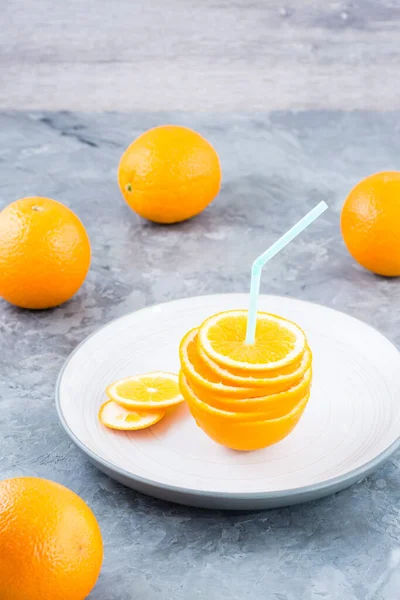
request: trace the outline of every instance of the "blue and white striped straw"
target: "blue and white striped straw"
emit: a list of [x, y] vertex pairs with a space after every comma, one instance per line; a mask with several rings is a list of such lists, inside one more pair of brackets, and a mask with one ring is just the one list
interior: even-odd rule
[[255, 340], [255, 336], [257, 319], [257, 312], [260, 283], [262, 269], [267, 262], [277, 254], [290, 242], [319, 217], [328, 207], [326, 203], [322, 201], [310, 211], [310, 212], [301, 219], [254, 261], [251, 271], [251, 279], [249, 305], [248, 317], [246, 335], [246, 344], [254, 344]]

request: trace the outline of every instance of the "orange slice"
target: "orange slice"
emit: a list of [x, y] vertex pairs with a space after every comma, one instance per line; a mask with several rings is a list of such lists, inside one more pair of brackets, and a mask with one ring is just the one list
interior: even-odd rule
[[[204, 411], [211, 415], [217, 416], [225, 421], [234, 422], [244, 422], [260, 420], [268, 420], [281, 417], [288, 413], [307, 395], [309, 395], [311, 387], [311, 369], [304, 379], [302, 383], [295, 387], [292, 392], [275, 395], [269, 397], [257, 398], [246, 400], [231, 400], [201, 395], [202, 390], [200, 390], [189, 380], [181, 370], [180, 376], [180, 386], [182, 393], [186, 400], [186, 395], [188, 388], [203, 405]], [[277, 399], [281, 396], [285, 397]]]
[[282, 416], [291, 411], [296, 404], [306, 395], [310, 393], [312, 378], [312, 371], [310, 367], [298, 384], [287, 390], [276, 394], [272, 394], [259, 397], [254, 397], [238, 399], [214, 394], [204, 388], [200, 387], [192, 380], [190, 376], [186, 376], [186, 380], [197, 397], [211, 407], [225, 411], [232, 412], [240, 418], [245, 414], [250, 416], [250, 420], [254, 418], [259, 418], [260, 412], [268, 419]]
[[210, 410], [209, 406], [198, 399], [182, 375], [181, 380], [181, 389], [192, 415], [195, 419], [198, 426], [212, 439], [216, 442], [231, 449], [246, 451], [250, 451], [263, 448], [278, 442], [288, 436], [300, 420], [309, 399], [309, 394], [302, 398], [294, 408], [287, 414], [279, 418], [273, 419], [250, 421], [239, 421], [226, 418], [224, 412], [214, 409]]
[[287, 376], [287, 382], [299, 379], [311, 362], [312, 358], [312, 354], [310, 349], [307, 344], [304, 352], [299, 359], [287, 366], [276, 369], [270, 369], [255, 372], [251, 370], [245, 371], [225, 367], [217, 364], [206, 354], [197, 341], [197, 347], [198, 355], [205, 364], [227, 384], [242, 387], [246, 387], [250, 385], [253, 387], [268, 385], [268, 382], [279, 381], [283, 382]]
[[153, 425], [163, 418], [165, 411], [161, 411], [148, 413], [140, 413], [127, 410], [112, 400], [109, 400], [101, 406], [98, 416], [101, 423], [107, 427], [112, 429], [128, 431], [144, 429]]
[[185, 335], [180, 345], [180, 355], [181, 367], [185, 374], [197, 385], [213, 394], [235, 398], [247, 398], [258, 397], [268, 394], [276, 394], [288, 390], [293, 386], [298, 384], [311, 364], [312, 355], [308, 347], [304, 353], [301, 362], [298, 367], [291, 375], [278, 375], [270, 378], [260, 377], [245, 377], [232, 374], [215, 363], [200, 349], [197, 343], [197, 335], [198, 329], [194, 329]]
[[198, 345], [208, 356], [212, 361], [236, 374], [243, 376], [285, 368], [301, 360], [306, 347], [306, 338], [304, 332], [296, 324], [281, 317], [263, 312], [258, 312], [255, 344], [246, 344], [247, 310], [238, 310], [219, 313], [209, 318], [200, 326], [198, 334]]
[[152, 372], [122, 379], [108, 386], [106, 392], [110, 399], [114, 401], [121, 406], [129, 410], [150, 412], [150, 411], [166, 409], [181, 403], [184, 399], [180, 393], [178, 377], [176, 374], [161, 372]]

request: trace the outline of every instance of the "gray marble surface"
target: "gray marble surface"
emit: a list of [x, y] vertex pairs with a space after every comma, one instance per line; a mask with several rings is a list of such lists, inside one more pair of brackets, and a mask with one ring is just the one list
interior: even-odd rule
[[[247, 291], [251, 259], [322, 198], [331, 210], [271, 263], [261, 283], [264, 292], [288, 295], [323, 303], [362, 318], [400, 344], [399, 281], [375, 277], [354, 263], [342, 244], [339, 231], [339, 210], [348, 190], [361, 178], [377, 170], [397, 168], [400, 151], [400, 113], [342, 113], [336, 112], [205, 115], [176, 113], [84, 115], [64, 112], [60, 113], [0, 113], [0, 206], [26, 195], [46, 195], [62, 201], [76, 211], [86, 225], [92, 241], [93, 263], [86, 283], [74, 299], [55, 310], [39, 312], [22, 311], [0, 301], [0, 477], [30, 474], [53, 479], [70, 487], [87, 501], [99, 519], [105, 541], [105, 561], [99, 583], [90, 597], [94, 600], [245, 600], [398, 600], [400, 583], [400, 455], [394, 456], [375, 474], [347, 491], [315, 503], [261, 513], [226, 513], [187, 508], [158, 501], [126, 489], [95, 469], [67, 437], [57, 420], [54, 399], [55, 379], [66, 357], [82, 339], [108, 320], [149, 304], [197, 294]], [[177, 226], [158, 226], [141, 221], [123, 202], [116, 184], [116, 167], [123, 149], [140, 131], [167, 121], [193, 126], [211, 140], [221, 157], [224, 176], [222, 192], [213, 205], [197, 218]]]
[[0, 67], [1, 73], [0, 108], [99, 110], [216, 110], [349, 109], [400, 110], [400, 104], [400, 0], [84, 0], [2, 0], [1, 8]]

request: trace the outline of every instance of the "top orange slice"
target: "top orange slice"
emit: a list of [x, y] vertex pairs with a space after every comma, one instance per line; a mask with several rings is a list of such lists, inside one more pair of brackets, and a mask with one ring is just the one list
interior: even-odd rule
[[176, 374], [161, 372], [151, 372], [122, 379], [108, 386], [106, 392], [110, 399], [128, 410], [135, 411], [157, 411], [177, 405], [184, 401], [179, 389], [179, 380]]
[[208, 319], [200, 326], [198, 334], [198, 345], [210, 359], [219, 365], [235, 373], [248, 375], [254, 373], [273, 371], [277, 372], [299, 361], [303, 355], [306, 347], [306, 338], [304, 332], [296, 324], [281, 317], [263, 312], [258, 312], [255, 340], [255, 344], [246, 344], [247, 310], [235, 310], [216, 314]]

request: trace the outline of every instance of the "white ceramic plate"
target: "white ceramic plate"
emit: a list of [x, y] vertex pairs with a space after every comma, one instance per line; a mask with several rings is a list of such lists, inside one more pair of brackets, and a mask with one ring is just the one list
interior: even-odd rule
[[251, 509], [281, 506], [321, 497], [349, 486], [371, 472], [399, 446], [400, 426], [400, 352], [385, 337], [369, 326], [345, 314], [318, 305], [283, 297], [261, 296], [259, 308], [294, 320], [306, 331], [314, 358], [314, 372], [312, 394], [303, 418], [290, 436], [278, 444], [263, 450], [249, 453], [234, 452], [214, 443], [196, 425], [185, 406], [181, 406], [174, 414], [147, 430], [127, 433], [108, 430], [97, 421], [98, 408], [106, 398], [104, 391], [109, 383], [126, 376], [152, 370], [179, 371], [178, 346], [183, 335], [210, 315], [223, 310], [247, 307], [247, 294], [194, 297], [151, 307], [128, 315], [110, 323], [86, 339], [71, 355], [63, 368], [58, 381], [56, 399], [60, 419], [68, 434], [98, 467], [112, 477], [133, 488], [160, 498], [197, 506], [233, 509]]

